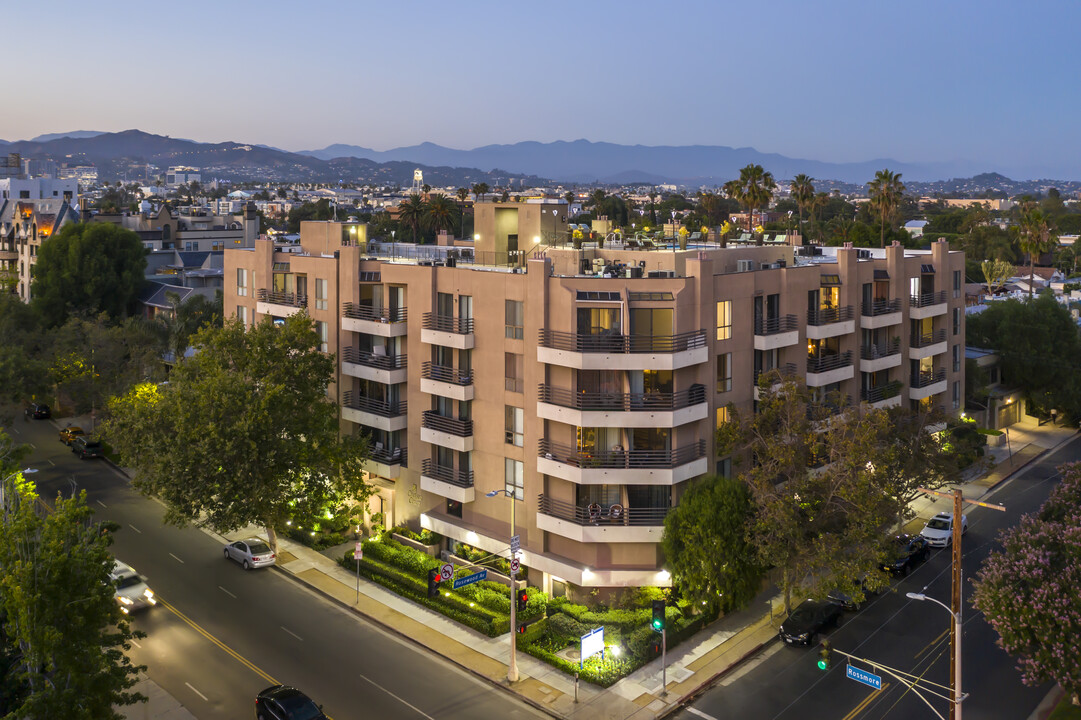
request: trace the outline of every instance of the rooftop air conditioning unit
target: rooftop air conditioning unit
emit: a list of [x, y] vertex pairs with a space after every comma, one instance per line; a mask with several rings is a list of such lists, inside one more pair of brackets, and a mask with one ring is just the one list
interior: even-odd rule
[[754, 269], [754, 260], [737, 260], [737, 272], [748, 272]]
[[760, 268], [764, 270], [773, 268], [774, 266], [770, 263], [763, 262], [762, 264], [761, 262]]

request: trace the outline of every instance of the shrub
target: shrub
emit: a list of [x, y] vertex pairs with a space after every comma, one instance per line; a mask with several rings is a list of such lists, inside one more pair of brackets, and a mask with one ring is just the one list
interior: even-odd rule
[[592, 628], [587, 627], [570, 616], [564, 613], [558, 613], [548, 618], [548, 626], [553, 634], [565, 639], [566, 640], [577, 640]]
[[617, 609], [600, 612], [584, 612], [578, 619], [583, 623], [590, 626], [618, 627], [628, 631], [643, 623], [649, 622], [651, 615], [651, 610], [642, 609], [632, 610], [621, 610]]
[[561, 597], [552, 598], [547, 601], [547, 609], [546, 611], [549, 616], [561, 611], [563, 607], [567, 605], [569, 601], [567, 597], [563, 596]]
[[652, 645], [658, 635], [654, 632], [650, 626], [644, 626], [635, 629], [626, 639], [626, 645], [629, 652], [634, 656], [647, 659], [652, 659]]
[[535, 643], [548, 633], [548, 626], [547, 619], [543, 618], [528, 625], [524, 634], [518, 635], [516, 640], [518, 647], [522, 647], [528, 644]]
[[570, 603], [568, 602], [561, 607], [562, 612], [579, 621], [583, 615], [590, 610], [586, 606]]

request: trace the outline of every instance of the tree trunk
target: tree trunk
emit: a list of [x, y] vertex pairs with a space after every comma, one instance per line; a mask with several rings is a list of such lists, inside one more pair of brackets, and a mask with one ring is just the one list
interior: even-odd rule
[[785, 610], [786, 614], [791, 614], [791, 589], [789, 581], [789, 570], [787, 567], [783, 569], [782, 576], [782, 582], [783, 586]]
[[883, 212], [881, 217], [880, 232], [880, 247], [884, 249], [884, 231], [886, 218], [886, 214], [887, 213]]
[[1033, 296], [1034, 280], [1034, 253], [1030, 252], [1030, 277], [1029, 294], [1030, 300]]
[[268, 522], [269, 523], [265, 523], [265, 528], [267, 533], [268, 543], [276, 556], [278, 553], [278, 543], [277, 534], [273, 524]]

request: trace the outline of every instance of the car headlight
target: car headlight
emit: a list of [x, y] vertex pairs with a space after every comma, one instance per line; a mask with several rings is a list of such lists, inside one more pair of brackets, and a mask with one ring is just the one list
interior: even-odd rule
[[809, 633], [803, 633], [798, 636], [799, 641], [800, 640], [805, 640], [809, 639], [810, 635]]
[[118, 599], [122, 604], [127, 605], [132, 605], [133, 601], [129, 598], [125, 596], [118, 596]]

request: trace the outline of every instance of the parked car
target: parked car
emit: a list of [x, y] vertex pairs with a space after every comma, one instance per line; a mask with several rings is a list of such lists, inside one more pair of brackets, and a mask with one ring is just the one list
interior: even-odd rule
[[840, 606], [831, 602], [818, 601], [811, 599], [807, 599], [798, 605], [779, 627], [779, 637], [788, 645], [810, 645], [814, 644], [817, 634], [827, 627], [839, 625], [843, 611]]
[[104, 456], [103, 448], [100, 442], [84, 435], [74, 438], [71, 444], [72, 451], [82, 459], [100, 458]]
[[224, 549], [224, 554], [227, 559], [231, 559], [241, 564], [245, 570], [271, 565], [276, 562], [276, 555], [265, 542], [257, 538], [251, 538], [227, 544]]
[[51, 412], [49, 406], [42, 403], [32, 402], [27, 405], [25, 412], [27, 417], [32, 417], [36, 419], [47, 419], [51, 418]]
[[926, 560], [930, 553], [930, 547], [924, 537], [905, 534], [894, 536], [890, 550], [890, 555], [882, 565], [882, 569], [896, 575], [907, 575], [918, 563]]
[[[948, 547], [952, 544], [953, 522], [953, 513], [945, 512], [937, 514], [928, 521], [919, 534], [933, 547]], [[967, 515], [962, 514], [961, 519], [961, 535], [967, 533], [968, 527]]]
[[59, 431], [59, 437], [60, 441], [67, 445], [71, 445], [74, 439], [85, 434], [84, 430], [81, 427], [69, 425]]
[[265, 689], [256, 695], [255, 706], [255, 717], [259, 720], [329, 720], [322, 710], [321, 706], [316, 705], [307, 695], [293, 687], [282, 685], [276, 685]]
[[827, 595], [827, 600], [832, 603], [839, 605], [842, 609], [850, 611], [857, 611], [866, 603], [870, 596], [877, 594], [877, 592], [869, 588], [866, 577], [863, 577], [853, 583], [861, 592], [863, 600], [857, 601], [854, 595], [848, 589], [835, 588], [829, 591]]
[[110, 574], [110, 578], [115, 588], [114, 596], [120, 605], [121, 611], [127, 614], [134, 610], [149, 608], [157, 603], [154, 593], [148, 586], [145, 579], [141, 576], [130, 566], [116, 559], [113, 569]]

